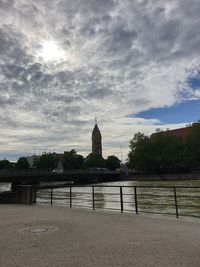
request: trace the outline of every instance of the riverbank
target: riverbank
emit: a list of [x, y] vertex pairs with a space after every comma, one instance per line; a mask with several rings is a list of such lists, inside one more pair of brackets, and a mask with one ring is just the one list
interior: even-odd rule
[[0, 205], [0, 249], [1, 253], [0, 262], [1, 267], [18, 266], [22, 267], [33, 266], [43, 267], [48, 266], [80, 266], [84, 267], [93, 266], [97, 267], [128, 266], [188, 266], [198, 267], [200, 264], [200, 254], [199, 250], [200, 242], [200, 220], [190, 219], [179, 219], [164, 217], [156, 217], [100, 212], [60, 207], [12, 205]]
[[191, 180], [200, 180], [200, 174], [199, 172], [197, 173], [191, 173], [173, 174], [136, 174], [130, 174], [129, 176], [125, 177], [123, 177], [123, 180], [130, 181], [166, 181]]

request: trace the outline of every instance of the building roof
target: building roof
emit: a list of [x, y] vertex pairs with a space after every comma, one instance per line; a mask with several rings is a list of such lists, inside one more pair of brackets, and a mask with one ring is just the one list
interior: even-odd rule
[[187, 134], [191, 128], [191, 126], [189, 126], [187, 127], [181, 128], [170, 130], [153, 133], [150, 138], [152, 138], [159, 134], [167, 135], [170, 136], [174, 136], [182, 138], [185, 138]]

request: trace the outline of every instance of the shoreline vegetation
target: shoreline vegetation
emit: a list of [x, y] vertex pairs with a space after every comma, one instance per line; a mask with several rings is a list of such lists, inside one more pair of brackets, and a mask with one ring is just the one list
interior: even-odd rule
[[200, 170], [200, 138], [199, 140], [200, 132], [200, 121], [198, 121], [184, 128], [180, 128], [175, 130], [160, 131], [160, 130], [150, 136], [145, 136], [143, 133], [139, 132], [135, 134], [129, 145], [130, 151], [128, 155], [128, 168], [136, 171], [162, 174], [181, 173], [189, 173], [193, 172]]

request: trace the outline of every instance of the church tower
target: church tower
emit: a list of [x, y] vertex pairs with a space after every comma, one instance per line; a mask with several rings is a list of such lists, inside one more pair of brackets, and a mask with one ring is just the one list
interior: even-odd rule
[[95, 119], [95, 124], [94, 128], [92, 132], [92, 153], [98, 155], [102, 157], [102, 142], [101, 142], [102, 140], [101, 133], [97, 125], [97, 119]]

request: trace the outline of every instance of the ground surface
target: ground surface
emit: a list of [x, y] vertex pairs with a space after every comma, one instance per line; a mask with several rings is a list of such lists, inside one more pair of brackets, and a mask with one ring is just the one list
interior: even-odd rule
[[8, 205], [0, 205], [0, 267], [16, 266], [23, 267], [35, 266], [33, 267], [58, 266], [80, 267], [91, 266], [97, 267], [128, 266], [160, 266], [162, 267], [167, 266], [171, 267], [175, 266], [200, 267], [200, 220], [168, 218], [169, 217], [151, 217], [138, 215], [130, 215], [73, 209], [63, 207]]

